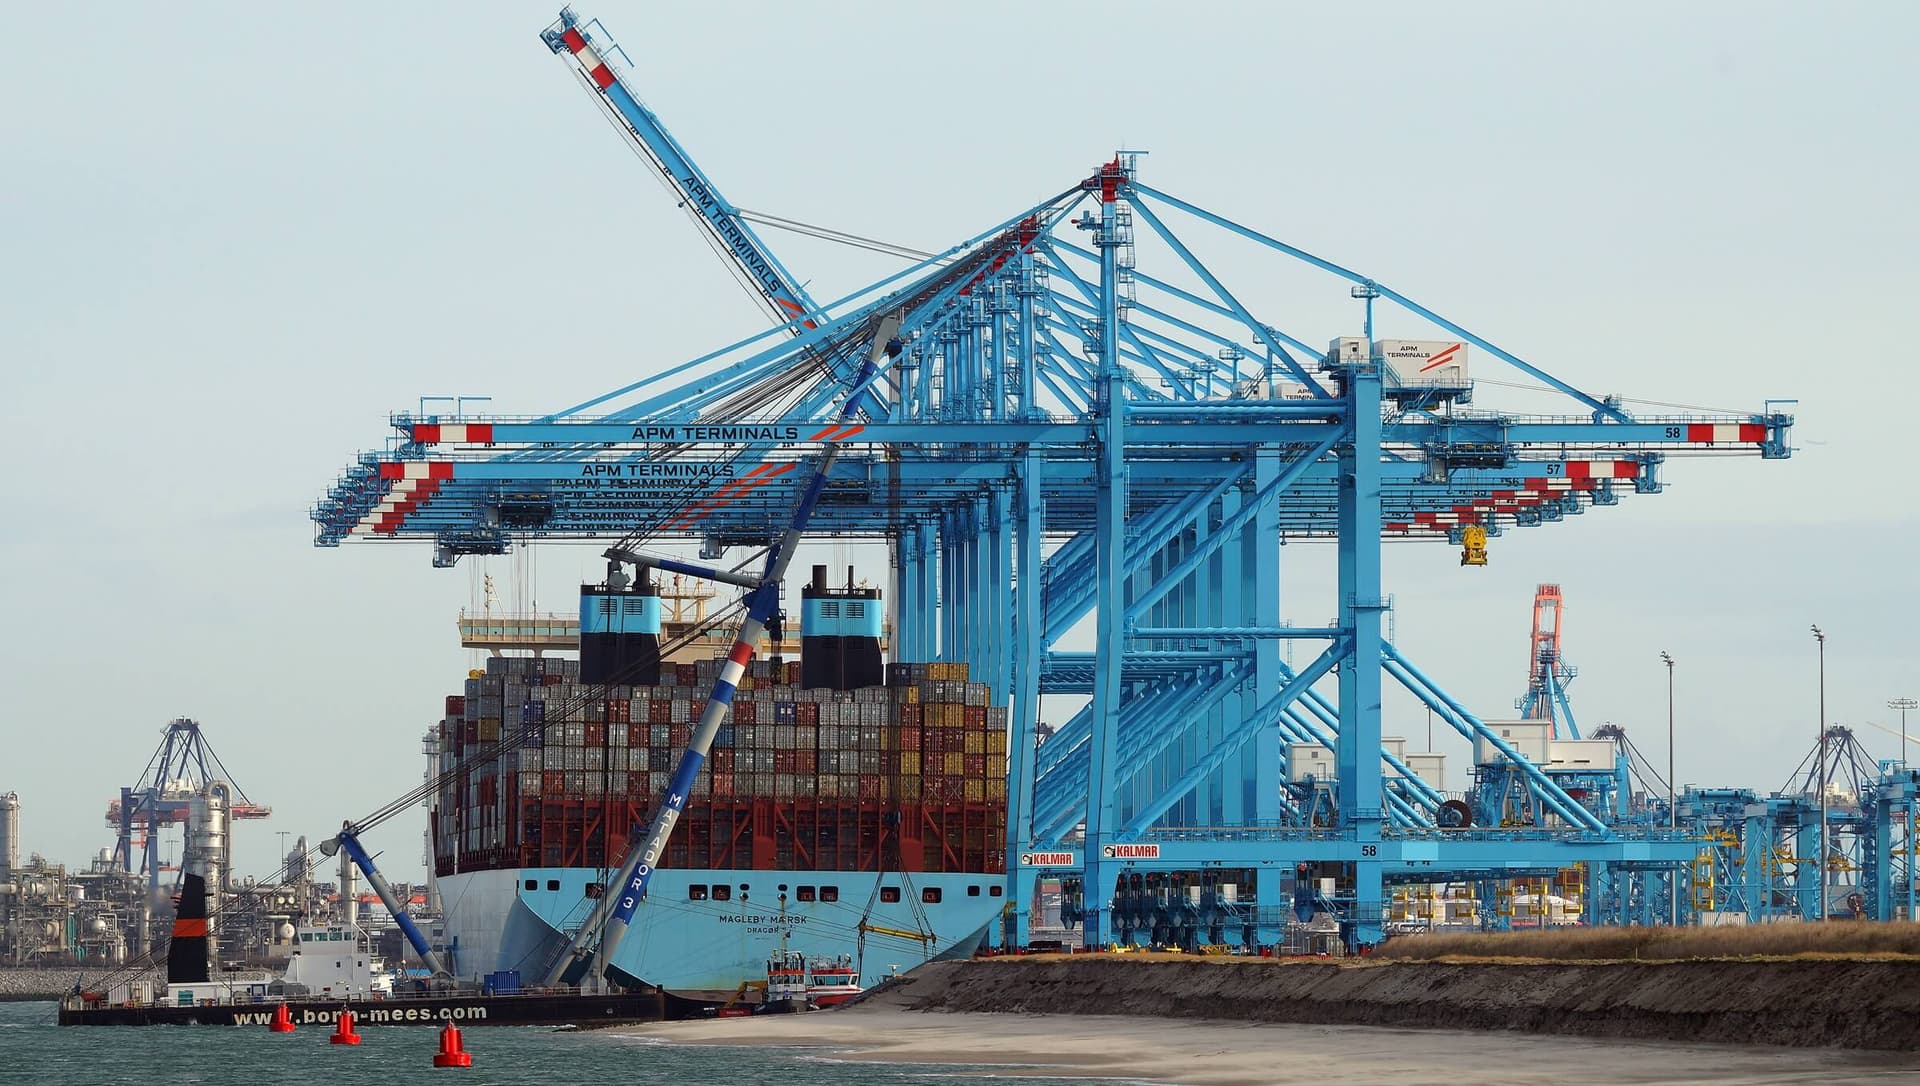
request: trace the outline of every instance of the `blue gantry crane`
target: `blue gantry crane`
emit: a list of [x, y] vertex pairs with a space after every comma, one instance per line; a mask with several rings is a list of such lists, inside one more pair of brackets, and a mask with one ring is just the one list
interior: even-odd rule
[[[545, 416], [396, 413], [386, 447], [360, 456], [312, 510], [321, 547], [362, 539], [430, 543], [437, 565], [545, 540], [612, 539], [620, 556], [663, 545], [698, 545], [708, 561], [741, 546], [791, 554], [791, 533], [890, 546], [896, 658], [963, 662], [1011, 708], [1007, 939], [1021, 942], [1037, 877], [1069, 880], [1089, 943], [1150, 939], [1168, 909], [1138, 904], [1177, 880], [1204, 887], [1230, 873], [1249, 890], [1232, 915], [1267, 943], [1299, 900], [1333, 912], [1351, 945], [1379, 942], [1393, 885], [1544, 878], [1575, 867], [1650, 901], [1649, 879], [1679, 880], [1702, 851], [1696, 831], [1622, 817], [1625, 772], [1616, 764], [1561, 764], [1476, 715], [1385, 636], [1384, 545], [1450, 543], [1472, 567], [1504, 538], [1659, 493], [1668, 460], [1699, 454], [1787, 458], [1792, 417], [1772, 404], [1743, 415], [1634, 414], [1620, 398], [1588, 393], [1384, 283], [1145, 182], [1127, 151], [943, 250], [820, 304], [808, 297], [747, 220], [631, 90], [631, 67], [605, 28], [567, 12], [544, 34], [769, 310], [771, 327]], [[1498, 778], [1499, 813], [1440, 792], [1383, 735], [1382, 700], [1392, 684], [1474, 745], [1483, 782]], [[1320, 273], [1325, 290], [1360, 300], [1359, 331], [1291, 326], [1251, 260], [1232, 278], [1200, 257], [1219, 243]], [[1283, 622], [1279, 586], [1286, 541], [1329, 539], [1337, 550], [1338, 614], [1321, 628]], [[1473, 373], [1490, 364], [1514, 371], [1566, 404], [1560, 415], [1506, 413], [1477, 399]], [[1081, 694], [1087, 706], [1041, 741], [1041, 695]], [[1283, 768], [1292, 748], [1325, 749], [1326, 767], [1296, 783]], [[1541, 693], [1565, 711], [1564, 678], [1549, 669]], [[1305, 647], [1305, 663], [1289, 665], [1283, 643]], [[780, 578], [768, 565], [750, 595]]]

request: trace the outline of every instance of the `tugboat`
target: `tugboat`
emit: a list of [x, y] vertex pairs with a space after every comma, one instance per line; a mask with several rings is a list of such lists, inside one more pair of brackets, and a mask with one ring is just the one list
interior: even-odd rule
[[858, 982], [859, 974], [851, 956], [842, 955], [831, 958], [816, 958], [809, 961], [806, 996], [809, 1006], [818, 1009], [833, 1007], [850, 999], [864, 991]]
[[767, 981], [759, 1013], [782, 1013], [795, 1012], [809, 1009], [807, 963], [803, 953], [783, 948], [769, 958], [767, 965]]
[[769, 1014], [824, 1009], [842, 1003], [863, 991], [858, 982], [858, 971], [851, 956], [809, 958], [803, 952], [782, 948], [769, 958], [763, 997], [755, 1013]]

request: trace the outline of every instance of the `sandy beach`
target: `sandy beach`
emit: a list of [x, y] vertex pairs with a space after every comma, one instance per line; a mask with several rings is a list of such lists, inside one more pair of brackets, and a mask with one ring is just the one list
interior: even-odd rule
[[1506, 1084], [1563, 1084], [1570, 1079], [1623, 1084], [1688, 1083], [1892, 1083], [1920, 1076], [1920, 1059], [1910, 1055], [1739, 1046], [1607, 1041], [1519, 1034], [1197, 1021], [1170, 1021], [1125, 1017], [920, 1012], [870, 1004], [841, 1011], [625, 1027], [617, 1032], [675, 1044], [815, 1046], [837, 1059], [916, 1064], [968, 1064], [995, 1067], [995, 1074], [1078, 1076], [1191, 1086], [1261, 1086], [1451, 1080]]

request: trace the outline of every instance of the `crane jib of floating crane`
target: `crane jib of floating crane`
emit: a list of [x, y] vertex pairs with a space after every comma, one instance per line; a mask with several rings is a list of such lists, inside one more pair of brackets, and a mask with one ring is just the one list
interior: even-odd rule
[[448, 975], [448, 971], [405, 910], [405, 905], [398, 898], [358, 839], [359, 828], [349, 822], [344, 824], [340, 833], [320, 844], [322, 855], [331, 856], [344, 849], [355, 866], [359, 868], [414, 950], [435, 976]]
[[[688, 740], [648, 829], [629, 849], [609, 887], [614, 889], [598, 898], [583, 923], [546, 970], [541, 983], [546, 986], [560, 985], [592, 958], [597, 965], [588, 983], [598, 983], [604, 976], [648, 888], [652, 876], [719, 729], [728, 714], [737, 685], [779, 603], [779, 585], [809, 523], [838, 454], [838, 446], [828, 442], [820, 454], [785, 533], [767, 552], [761, 575], [747, 583], [746, 613], [705, 707]], [[839, 416], [842, 422], [854, 417], [869, 386], [877, 379], [882, 363], [897, 358], [904, 348], [897, 336], [903, 319], [897, 311], [879, 318], [865, 361], [846, 389]], [[606, 554], [611, 563], [641, 561], [656, 568], [695, 568], [677, 561], [670, 567], [665, 561], [615, 548]]]

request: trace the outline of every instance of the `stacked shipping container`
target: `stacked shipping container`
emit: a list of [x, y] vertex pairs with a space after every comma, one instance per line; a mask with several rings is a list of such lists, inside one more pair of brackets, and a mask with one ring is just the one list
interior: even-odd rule
[[[965, 664], [893, 664], [887, 685], [846, 691], [796, 688], [801, 665], [753, 661], [668, 847], [667, 866], [702, 868], [999, 872], [1004, 861], [1008, 729], [1005, 708], [990, 705], [986, 685], [967, 681]], [[434, 816], [439, 873], [521, 867], [614, 867], [621, 859], [629, 836], [642, 833], [719, 675], [720, 660], [662, 666], [660, 687], [591, 686], [580, 683], [577, 660], [495, 657], [448, 701], [441, 729], [442, 770], [466, 767], [443, 786]]]

